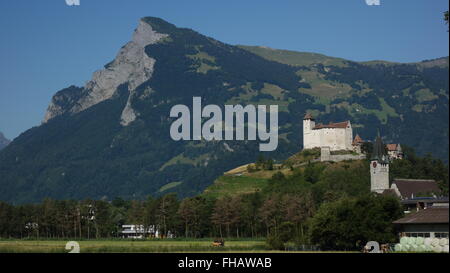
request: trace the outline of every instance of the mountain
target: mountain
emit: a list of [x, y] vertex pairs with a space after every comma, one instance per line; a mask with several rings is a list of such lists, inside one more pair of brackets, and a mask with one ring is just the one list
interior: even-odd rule
[[1, 150], [7, 146], [11, 141], [6, 138], [3, 134], [4, 133], [0, 132], [0, 150]]
[[401, 64], [379, 62], [364, 64], [318, 54], [229, 45], [185, 28], [179, 28], [159, 18], [146, 17], [141, 19], [131, 41], [121, 48], [115, 59], [93, 75], [92, 79], [83, 87], [71, 86], [58, 92], [53, 96], [42, 124], [23, 133], [0, 153], [0, 200], [18, 203], [39, 201], [47, 197], [59, 199], [104, 198], [111, 199], [115, 197], [134, 198], [176, 192], [182, 197], [200, 193], [225, 171], [253, 161], [260, 154], [257, 141], [175, 141], [170, 138], [170, 126], [174, 119], [169, 117], [170, 108], [177, 104], [192, 106], [192, 96], [202, 96], [202, 104], [275, 104], [279, 106], [279, 144], [276, 150], [265, 155], [277, 159], [285, 159], [302, 149], [302, 118], [306, 111], [313, 113], [319, 122], [351, 120], [355, 131], [364, 139], [373, 140], [379, 130], [387, 143], [402, 143], [413, 147], [421, 154], [430, 153], [443, 159], [448, 158], [448, 57], [446, 63], [429, 61], [423, 63]]

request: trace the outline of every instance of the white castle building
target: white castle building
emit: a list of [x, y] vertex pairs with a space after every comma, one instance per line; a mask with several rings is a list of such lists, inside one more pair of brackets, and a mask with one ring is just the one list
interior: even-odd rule
[[324, 148], [326, 147], [330, 149], [330, 151], [345, 150], [353, 150], [353, 136], [352, 129], [350, 121], [346, 121], [342, 122], [325, 124], [316, 124], [314, 119], [312, 115], [308, 113], [305, 116], [303, 120], [303, 143], [304, 149], [319, 148]]

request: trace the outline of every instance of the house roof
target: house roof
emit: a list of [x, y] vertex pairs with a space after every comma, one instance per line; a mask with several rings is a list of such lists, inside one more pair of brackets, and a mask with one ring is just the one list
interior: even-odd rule
[[306, 114], [303, 119], [305, 120], [308, 119], [314, 120], [314, 119], [311, 113], [306, 113]]
[[354, 145], [364, 143], [364, 142], [360, 136], [358, 135], [360, 134], [357, 134], [354, 139], [352, 144]]
[[429, 193], [440, 194], [441, 192], [440, 188], [435, 180], [431, 180], [409, 179], [394, 179], [393, 184], [395, 184], [400, 193], [401, 197], [405, 199], [409, 199], [412, 198], [417, 197], [418, 194], [423, 193]]
[[313, 129], [331, 128], [347, 128], [349, 121], [345, 121], [343, 122], [334, 123], [324, 124], [320, 123], [316, 125]]
[[386, 144], [386, 146], [389, 152], [390, 151], [396, 151], [397, 149], [398, 144]]
[[419, 212], [414, 212], [404, 217], [393, 222], [395, 224], [449, 224], [449, 207], [433, 207], [422, 210], [417, 211]]

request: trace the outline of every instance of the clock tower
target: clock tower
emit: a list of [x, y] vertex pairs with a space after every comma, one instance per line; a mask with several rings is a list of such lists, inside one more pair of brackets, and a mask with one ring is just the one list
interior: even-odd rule
[[375, 144], [373, 148], [373, 153], [370, 164], [371, 184], [371, 191], [378, 193], [383, 193], [384, 190], [388, 190], [390, 188], [389, 181], [389, 162], [386, 153], [385, 146], [382, 141], [380, 136], [378, 135], [376, 139]]

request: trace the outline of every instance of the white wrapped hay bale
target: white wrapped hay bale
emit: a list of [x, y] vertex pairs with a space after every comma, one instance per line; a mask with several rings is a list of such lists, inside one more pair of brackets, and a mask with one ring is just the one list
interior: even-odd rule
[[434, 247], [439, 246], [440, 239], [438, 238], [433, 238], [431, 242], [431, 245]]
[[419, 245], [418, 246], [418, 247], [417, 251], [420, 252], [426, 252], [427, 250], [425, 245], [423, 244]]
[[425, 245], [426, 251], [427, 252], [433, 252], [433, 247], [430, 245], [432, 244], [428, 245]]
[[416, 238], [414, 237], [408, 237], [408, 244], [412, 245], [416, 244]]
[[403, 251], [402, 248], [402, 244], [399, 243], [395, 245], [394, 249], [396, 252], [400, 252]]
[[431, 245], [432, 241], [432, 239], [430, 238], [425, 238], [424, 243], [424, 245], [429, 246]]
[[437, 253], [443, 252], [441, 251], [443, 250], [442, 247], [439, 245], [435, 245], [437, 246], [433, 246], [433, 251]]
[[449, 245], [445, 245], [443, 248], [443, 252], [448, 253], [449, 253]]
[[439, 240], [439, 244], [441, 247], [445, 247], [443, 246], [448, 245], [448, 239], [446, 238], [442, 238]]
[[424, 238], [422, 237], [417, 237], [416, 240], [416, 244], [419, 245], [423, 245], [424, 243]]
[[408, 244], [409, 240], [408, 241], [408, 237], [404, 236], [406, 237], [401, 237], [400, 239], [400, 243], [401, 245], [405, 245]]
[[406, 251], [406, 252], [411, 250], [411, 246], [408, 244], [402, 244], [402, 251]]

